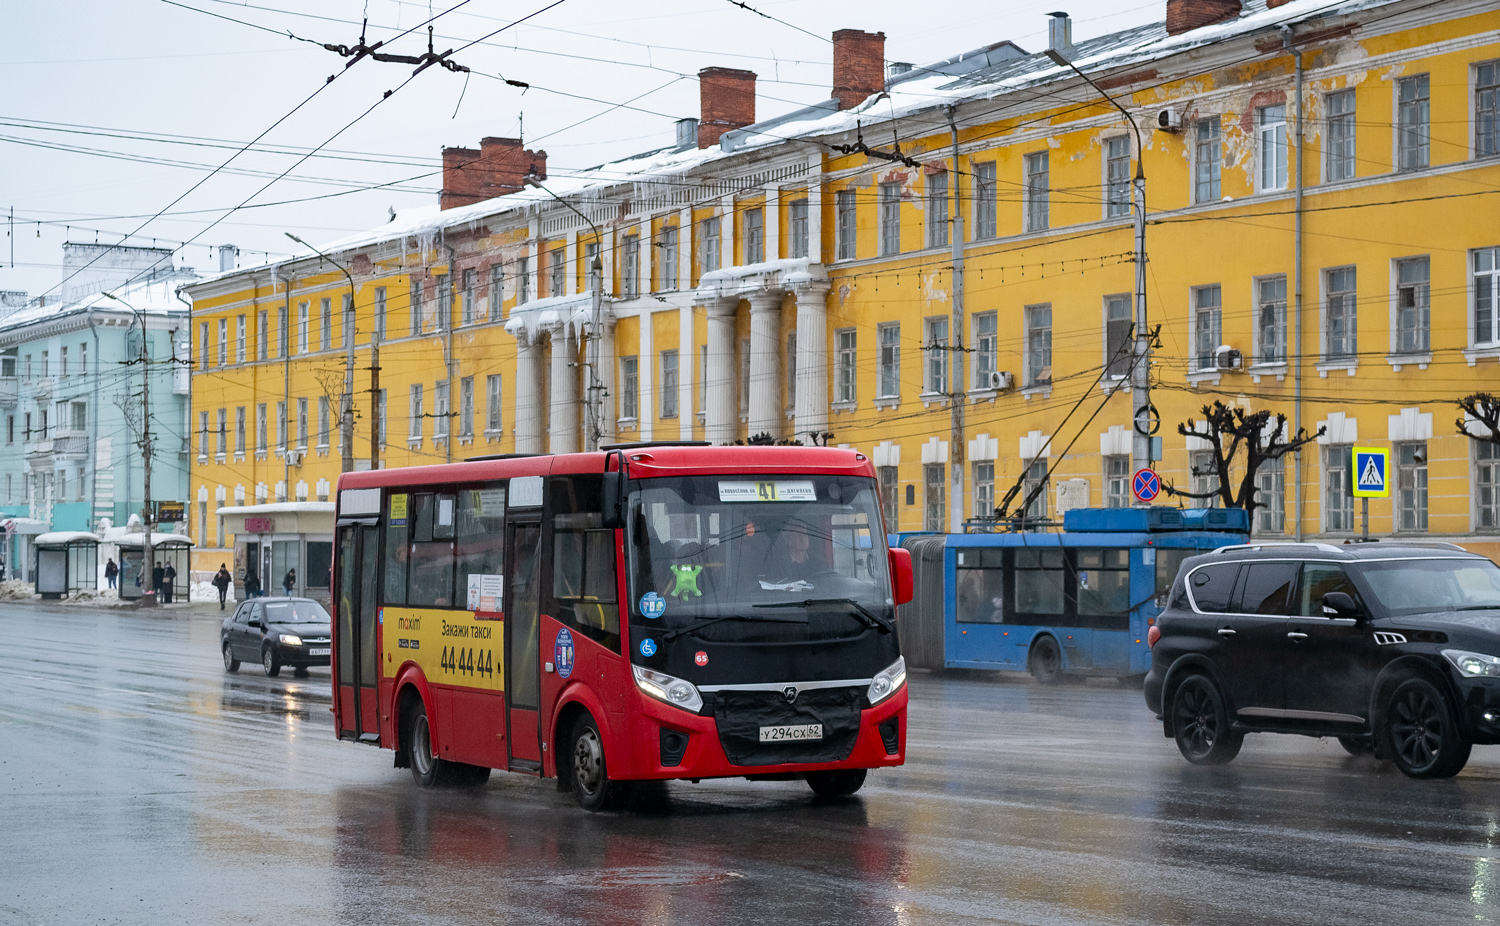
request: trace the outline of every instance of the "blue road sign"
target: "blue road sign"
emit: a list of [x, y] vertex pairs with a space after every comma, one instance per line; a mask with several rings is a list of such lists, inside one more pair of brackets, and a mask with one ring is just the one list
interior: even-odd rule
[[1352, 496], [1364, 498], [1390, 496], [1390, 488], [1388, 480], [1389, 466], [1389, 455], [1387, 450], [1379, 448], [1367, 448], [1355, 447], [1352, 451], [1352, 464], [1354, 479], [1352, 486]]
[[1159, 476], [1152, 470], [1143, 468], [1135, 472], [1132, 481], [1132, 491], [1135, 498], [1140, 501], [1147, 502], [1155, 500], [1159, 494], [1161, 486]]

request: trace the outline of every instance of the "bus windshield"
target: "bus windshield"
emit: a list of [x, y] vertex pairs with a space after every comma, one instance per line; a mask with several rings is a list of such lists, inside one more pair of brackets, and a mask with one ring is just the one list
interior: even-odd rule
[[689, 631], [700, 638], [738, 641], [825, 638], [865, 633], [870, 623], [858, 613], [863, 609], [887, 620], [892, 614], [886, 552], [874, 480], [842, 476], [733, 476], [657, 477], [634, 484], [628, 519], [632, 614], [668, 632]]

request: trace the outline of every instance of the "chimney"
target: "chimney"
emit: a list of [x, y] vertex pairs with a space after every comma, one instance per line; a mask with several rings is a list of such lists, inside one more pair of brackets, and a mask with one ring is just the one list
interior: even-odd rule
[[677, 120], [675, 124], [676, 128], [676, 147], [680, 150], [695, 147], [697, 143], [699, 127], [699, 119], [690, 117]]
[[1266, 5], [1268, 9], [1273, 9], [1284, 5], [1291, 0], [1267, 0]]
[[725, 132], [755, 123], [755, 88], [756, 74], [750, 71], [710, 66], [699, 71], [701, 117], [697, 132], [697, 145], [701, 150], [715, 145]]
[[1049, 45], [1047, 55], [1055, 60], [1060, 56], [1066, 61], [1070, 61], [1075, 55], [1076, 51], [1071, 39], [1071, 19], [1066, 13], [1060, 12], [1049, 13], [1048, 30]]
[[523, 188], [525, 177], [534, 173], [538, 179], [546, 179], [546, 152], [525, 149], [520, 139], [493, 137], [482, 138], [479, 150], [464, 148], [443, 148], [444, 181], [440, 199], [442, 210], [468, 205], [515, 192]]
[[839, 110], [846, 110], [858, 105], [870, 96], [883, 91], [885, 67], [884, 56], [885, 33], [871, 33], [851, 29], [833, 32], [833, 96], [839, 100]]
[[218, 246], [217, 253], [219, 264], [219, 271], [224, 272], [235, 270], [238, 262], [239, 254], [239, 248], [231, 244]]
[[1176, 35], [1208, 25], [1225, 21], [1237, 17], [1241, 11], [1241, 0], [1167, 0], [1166, 29], [1169, 35]]

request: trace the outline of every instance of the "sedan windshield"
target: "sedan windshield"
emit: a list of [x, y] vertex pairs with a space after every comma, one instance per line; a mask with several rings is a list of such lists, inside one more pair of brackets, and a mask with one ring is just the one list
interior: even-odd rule
[[1366, 563], [1361, 570], [1380, 603], [1395, 614], [1408, 614], [1433, 611], [1500, 609], [1500, 568], [1487, 559], [1447, 558]]
[[295, 623], [328, 623], [330, 619], [326, 611], [315, 602], [309, 601], [283, 602], [269, 601], [264, 604], [265, 618], [268, 623], [290, 624]]
[[[791, 630], [787, 624], [801, 623], [806, 634], [810, 612], [819, 612], [815, 623], [837, 626], [839, 634], [857, 635], [867, 629], [860, 607], [887, 619], [892, 611], [885, 545], [873, 479], [827, 476], [702, 476], [643, 480], [630, 498], [631, 613], [673, 630], [712, 620], [713, 632], [735, 638], [768, 633], [779, 638]], [[761, 625], [762, 631], [752, 631], [746, 624]]]

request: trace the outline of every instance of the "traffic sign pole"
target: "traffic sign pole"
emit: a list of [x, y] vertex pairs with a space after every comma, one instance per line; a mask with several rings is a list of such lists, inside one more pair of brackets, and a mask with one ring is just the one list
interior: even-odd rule
[[1362, 525], [1362, 533], [1361, 537], [1362, 541], [1369, 542], [1369, 496], [1361, 497]]

